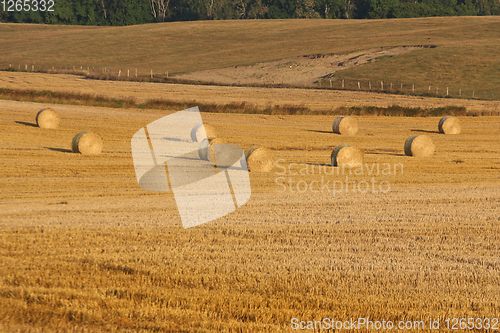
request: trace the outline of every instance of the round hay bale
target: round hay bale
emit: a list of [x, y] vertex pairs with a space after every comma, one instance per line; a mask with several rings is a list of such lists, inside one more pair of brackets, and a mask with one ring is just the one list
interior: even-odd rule
[[435, 146], [432, 141], [430, 137], [426, 135], [415, 135], [408, 137], [406, 141], [404, 147], [405, 155], [409, 156], [420, 157], [427, 157], [432, 155], [435, 151]]
[[275, 161], [271, 151], [265, 148], [256, 147], [252, 147], [245, 150], [244, 154], [247, 162], [248, 170], [258, 172], [268, 172], [272, 170], [274, 166]]
[[457, 117], [449, 116], [445, 116], [439, 121], [438, 126], [439, 132], [443, 134], [447, 134], [456, 135], [461, 133], [461, 129], [462, 129], [460, 122], [460, 121]]
[[198, 150], [198, 154], [200, 159], [213, 162], [213, 145], [216, 144], [222, 144], [226, 143], [222, 139], [218, 138], [213, 138], [211, 137], [207, 139], [203, 139], [200, 143]]
[[362, 151], [358, 148], [349, 144], [342, 144], [334, 148], [331, 155], [331, 162], [333, 166], [351, 166], [351, 167], [362, 164], [364, 159], [364, 155]]
[[88, 131], [81, 131], [75, 135], [72, 141], [72, 151], [75, 153], [80, 153], [84, 155], [97, 155], [101, 153], [103, 148], [103, 142], [102, 138], [98, 134]]
[[56, 129], [59, 125], [61, 120], [57, 112], [50, 108], [45, 108], [47, 109], [43, 109], [37, 113], [36, 120], [37, 125], [41, 128], [50, 129]]
[[358, 123], [356, 119], [356, 118], [349, 116], [343, 116], [335, 119], [332, 126], [332, 131], [337, 134], [344, 135], [355, 135], [358, 131]]
[[218, 134], [217, 131], [213, 125], [200, 123], [198, 124], [192, 128], [191, 135], [191, 139], [196, 142], [201, 142], [203, 139], [208, 138], [216, 138]]

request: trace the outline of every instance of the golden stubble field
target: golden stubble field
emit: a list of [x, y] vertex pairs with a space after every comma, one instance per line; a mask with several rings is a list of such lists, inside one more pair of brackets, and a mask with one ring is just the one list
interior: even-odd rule
[[229, 87], [225, 86], [173, 84], [146, 83], [142, 82], [107, 81], [87, 79], [79, 75], [26, 73], [22, 72], [8, 72], [0, 71], [0, 88], [19, 90], [50, 91], [62, 93], [71, 93], [119, 99], [132, 99], [138, 102], [146, 102], [150, 100], [166, 100], [178, 102], [209, 103], [219, 104], [242, 103], [264, 107], [277, 105], [282, 106], [303, 106], [315, 111], [330, 111], [342, 107], [365, 106], [388, 107], [394, 105], [405, 107], [433, 108], [451, 106], [463, 106], [473, 113], [488, 115], [498, 115], [500, 108], [500, 102], [475, 99], [435, 98], [354, 91], [284, 88]]
[[[245, 147], [260, 146], [269, 148], [280, 163], [271, 173], [251, 173], [252, 196], [247, 204], [225, 217], [198, 227], [183, 230], [172, 193], [145, 192], [136, 185], [129, 140], [138, 129], [170, 112], [166, 111], [104, 108], [0, 101], [0, 330], [7, 332], [62, 332], [151, 331], [156, 332], [291, 331], [291, 318], [307, 321], [328, 318], [343, 321], [363, 317], [381, 321], [425, 321], [440, 319], [442, 329], [446, 318], [500, 317], [499, 287], [500, 283], [500, 117], [462, 117], [463, 131], [458, 137], [437, 134], [438, 118], [358, 117], [360, 130], [355, 137], [344, 137], [331, 133], [332, 116], [281, 116], [202, 113], [205, 122], [216, 126], [224, 141]], [[349, 142], [364, 150], [367, 169], [355, 176], [325, 165], [334, 146]], [[81, 130], [94, 130], [104, 138], [104, 152], [98, 157], [81, 156], [70, 151], [72, 137]], [[428, 134], [437, 146], [436, 154], [428, 159], [404, 157], [403, 141], [412, 134]], [[386, 187], [361, 191], [350, 188], [334, 195], [331, 185], [319, 189], [303, 186], [321, 182], [385, 182]], [[60, 128], [46, 131], [34, 126], [36, 112], [50, 105], [63, 117]], [[95, 88], [105, 95], [107, 91], [97, 81]], [[171, 88], [160, 84], [154, 89]], [[326, 102], [314, 95], [317, 103]]]

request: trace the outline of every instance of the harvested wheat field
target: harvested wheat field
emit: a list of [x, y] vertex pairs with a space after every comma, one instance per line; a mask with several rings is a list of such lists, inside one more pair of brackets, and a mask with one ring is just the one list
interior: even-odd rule
[[[331, 125], [336, 116], [281, 116], [202, 113], [203, 120], [215, 127], [220, 139], [243, 148], [262, 147], [270, 151], [277, 163], [271, 172], [250, 172], [252, 196], [244, 206], [226, 216], [197, 227], [183, 229], [172, 193], [147, 192], [137, 186], [129, 141], [136, 131], [170, 111], [118, 109], [8, 101], [0, 101], [0, 311], [0, 332], [262, 332], [292, 331], [294, 322], [329, 319], [343, 321], [360, 318], [416, 325], [422, 320], [427, 331], [430, 319], [440, 321], [441, 329], [446, 329], [446, 318], [499, 318], [500, 310], [500, 117], [461, 117], [461, 135], [441, 135], [435, 126], [441, 117], [419, 118], [360, 116], [357, 136], [345, 137], [331, 132]], [[340, 144], [353, 144], [365, 153], [363, 168], [344, 169], [330, 166], [330, 152]], [[82, 129], [100, 134], [104, 143], [101, 155], [84, 155], [71, 152], [72, 137]], [[429, 135], [436, 147], [434, 155], [422, 158], [404, 156], [404, 140], [415, 133]], [[37, 127], [34, 118], [41, 108], [55, 108], [64, 122], [56, 129], [47, 130]]]
[[[399, 95], [353, 91], [282, 88], [231, 87], [208, 85], [167, 84], [119, 81], [90, 80], [78, 75], [64, 75], [0, 71], [0, 88], [20, 90], [50, 91], [60, 93], [73, 93], [118, 99], [132, 99], [139, 102], [159, 99], [180, 102], [192, 102], [224, 104], [225, 103], [245, 103], [262, 107], [273, 105], [306, 107], [314, 111], [334, 110], [340, 107], [365, 106], [388, 107], [393, 105], [428, 108], [452, 106], [461, 106], [474, 113], [482, 115], [499, 115], [500, 109], [499, 102], [475, 99], [466, 99], [426, 98], [418, 96]], [[334, 119], [328, 119], [331, 129]]]

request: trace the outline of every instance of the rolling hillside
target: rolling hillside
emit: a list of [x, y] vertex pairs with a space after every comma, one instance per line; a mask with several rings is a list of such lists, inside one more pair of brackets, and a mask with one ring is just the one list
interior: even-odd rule
[[[91, 80], [78, 75], [0, 71], [0, 210], [0, 333], [172, 332], [291, 332], [307, 324], [309, 328], [324, 318], [328, 324], [368, 318], [375, 323], [390, 322], [397, 331], [431, 331], [430, 324], [440, 320], [442, 332], [452, 325], [464, 330], [461, 322], [473, 317], [476, 331], [498, 328], [500, 281], [500, 122], [498, 101], [397, 95], [373, 92], [271, 87], [253, 87]], [[299, 66], [312, 81], [333, 66], [342, 67], [324, 81], [369, 82], [410, 83], [471, 91], [500, 95], [500, 17], [463, 17], [395, 20], [306, 20], [186, 22], [110, 28], [96, 27], [0, 24], [0, 69], [91, 67], [122, 71], [138, 69], [140, 75], [166, 72], [194, 79], [230, 77], [240, 70], [253, 80], [252, 68], [258, 68], [264, 80], [295, 70], [291, 59], [303, 59]], [[216, 127], [219, 140], [242, 148], [263, 147], [271, 151], [277, 163], [271, 172], [250, 171], [251, 199], [232, 213], [195, 228], [183, 229], [175, 192], [144, 191], [137, 182], [131, 140], [135, 133], [166, 115], [197, 103], [219, 107], [305, 110], [310, 114], [247, 114], [202, 112], [203, 123]], [[359, 131], [354, 137], [332, 133], [332, 122], [348, 108], [397, 107], [404, 108], [463, 107], [461, 135], [443, 135], [437, 130], [441, 115], [429, 113], [424, 117], [395, 117], [358, 113]], [[355, 169], [331, 166], [332, 149], [348, 143], [364, 151], [364, 163]], [[100, 156], [72, 153], [73, 137], [82, 130], [98, 133], [105, 143]], [[433, 141], [436, 151], [429, 157], [406, 156], [404, 146], [408, 137], [424, 134]], [[44, 108], [53, 108], [61, 117], [58, 129], [38, 128], [37, 113]], [[175, 122], [164, 129], [165, 139], [173, 141], [170, 132]], [[313, 331], [334, 331], [331, 325]], [[366, 325], [359, 332], [374, 332]]]
[[35, 68], [82, 68], [111, 69], [115, 72], [138, 69], [139, 74], [146, 75], [151, 72], [164, 74], [167, 70], [170, 75], [262, 63], [306, 55], [346, 54], [376, 48], [387, 48], [404, 45], [430, 45], [435, 46], [396, 56], [380, 57], [371, 62], [336, 72], [336, 77], [353, 80], [415, 83], [420, 86], [449, 87], [455, 91], [459, 89], [466, 91], [488, 91], [489, 96], [500, 95], [500, 63], [498, 56], [500, 49], [500, 17], [449, 17], [445, 18], [433, 18], [374, 20], [264, 20], [180, 22], [121, 27], [50, 26], [19, 24], [0, 24], [0, 43], [3, 47], [0, 56], [0, 68]]

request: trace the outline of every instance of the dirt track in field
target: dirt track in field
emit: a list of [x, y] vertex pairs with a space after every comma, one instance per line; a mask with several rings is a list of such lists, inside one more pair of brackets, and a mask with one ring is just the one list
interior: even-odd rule
[[165, 99], [182, 102], [191, 101], [223, 104], [237, 102], [246, 102], [253, 105], [265, 106], [272, 105], [287, 105], [304, 106], [314, 110], [330, 110], [345, 106], [358, 106], [362, 105], [384, 107], [392, 105], [427, 108], [447, 106], [465, 106], [469, 111], [487, 115], [497, 115], [500, 110], [500, 103], [496, 101], [487, 101], [458, 99], [430, 98], [365, 92], [305, 89], [290, 89], [241, 87], [148, 83], [105, 81], [88, 80], [76, 75], [59, 75], [28, 73], [0, 72], [0, 88], [31, 90], [45, 90], [89, 94], [122, 99], [133, 98], [138, 101], [145, 101], [153, 99]]
[[306, 85], [311, 85], [316, 82], [321, 78], [332, 77], [335, 72], [356, 66], [376, 61], [378, 58], [388, 56], [395, 56], [430, 47], [431, 46], [402, 46], [390, 48], [380, 48], [360, 51], [342, 55], [328, 54], [319, 54], [307, 55], [284, 59], [277, 61], [256, 64], [249, 66], [238, 66], [219, 69], [194, 72], [177, 76], [178, 78], [197, 81], [231, 85], [232, 84], [285, 84], [297, 86]]

